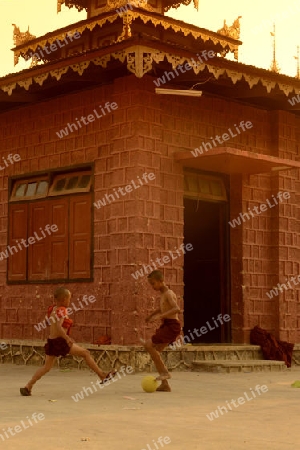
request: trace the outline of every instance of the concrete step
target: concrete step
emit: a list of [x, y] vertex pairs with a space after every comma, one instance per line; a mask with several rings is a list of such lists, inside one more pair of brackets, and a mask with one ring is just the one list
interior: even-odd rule
[[286, 364], [282, 361], [256, 360], [241, 360], [237, 361], [229, 360], [212, 360], [208, 361], [198, 360], [194, 360], [192, 363], [192, 370], [200, 372], [201, 371], [221, 373], [244, 372], [260, 372], [264, 371], [268, 372], [279, 371], [283, 371], [287, 369]]
[[263, 355], [260, 346], [247, 344], [209, 344], [201, 345], [186, 345], [182, 348], [189, 353], [191, 357], [191, 362], [195, 360], [197, 361], [226, 360], [238, 361], [243, 360], [264, 360]]

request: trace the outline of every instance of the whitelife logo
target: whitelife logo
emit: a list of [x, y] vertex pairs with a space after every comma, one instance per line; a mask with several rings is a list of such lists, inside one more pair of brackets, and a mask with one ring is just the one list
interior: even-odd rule
[[[273, 289], [266, 293], [270, 300], [271, 299], [274, 297], [279, 295], [279, 290], [282, 294], [283, 290], [283, 288], [286, 290], [293, 289], [293, 288], [290, 283], [292, 281], [294, 284], [294, 286], [299, 284], [300, 280], [300, 275], [298, 275], [297, 278], [295, 277], [291, 277], [289, 281], [285, 284], [286, 283], [281, 284], [279, 282], [275, 288], [273, 285]], [[295, 280], [298, 279], [298, 282]]]
[[[159, 266], [160, 267], [161, 267], [165, 264], [167, 264], [172, 260], [170, 259], [174, 260], [186, 253], [186, 249], [188, 251], [194, 250], [192, 244], [188, 243], [189, 244], [182, 244], [180, 245], [180, 249], [174, 248], [178, 256], [174, 255], [173, 251], [169, 251], [171, 258], [167, 255], [166, 255], [161, 258], [156, 258], [155, 260]], [[131, 273], [132, 277], [136, 280], [140, 277], [142, 277], [148, 274], [154, 270], [157, 270], [157, 267], [155, 263], [151, 259], [151, 265], [143, 265], [142, 269], [138, 270], [134, 273]]]
[[84, 307], [82, 303], [83, 301], [87, 307], [90, 303], [94, 303], [96, 300], [95, 296], [92, 295], [87, 298], [87, 295], [84, 295], [82, 301], [79, 301], [77, 306], [80, 306], [80, 308], [77, 308], [73, 301], [70, 307], [66, 308], [67, 315], [63, 316], [59, 316], [55, 313], [52, 317], [52, 314], [48, 319], [47, 315], [43, 322], [39, 322], [38, 324], [34, 325], [34, 327], [38, 332], [46, 328], [47, 325], [50, 326], [52, 320], [52, 323], [59, 321], [63, 318], [69, 317], [69, 316], [73, 314], [73, 311], [72, 306], [74, 309], [74, 311], [79, 311], [83, 309]]
[[298, 93], [298, 95], [293, 97], [290, 99], [288, 99], [288, 102], [292, 105], [290, 106], [295, 106], [295, 104], [300, 103], [300, 96]]
[[[43, 51], [49, 54], [53, 52], [57, 51], [58, 47], [62, 48], [69, 44], [67, 40], [68, 37], [71, 43], [72, 42], [74, 37], [74, 39], [78, 39], [82, 36], [81, 35], [77, 30], [72, 36], [72, 34], [68, 34], [64, 40], [62, 42], [58, 40], [58, 39], [55, 40], [56, 44], [54, 43], [50, 44], [50, 51], [47, 46], [44, 46], [42, 50], [40, 47], [36, 53], [30, 53], [30, 55], [25, 55], [24, 58], [26, 61], [30, 59], [32, 57], [37, 59], [38, 60], [45, 58]], [[64, 42], [66, 43], [64, 44], [61, 43]]]
[[[220, 417], [219, 414], [224, 415], [224, 409], [226, 413], [228, 413], [228, 409], [232, 412], [232, 408], [226, 400], [226, 406], [222, 406], [222, 407], [218, 406], [218, 409], [214, 411], [209, 414], [206, 414], [206, 417], [211, 421], [215, 419], [216, 418]], [[244, 391], [244, 396], [240, 397], [236, 400], [232, 399], [230, 403], [236, 408], [241, 405], [246, 403], [244, 402], [247, 401], [252, 401], [252, 400], [257, 397], [251, 387], [250, 389], [252, 397], [248, 397], [247, 393], [245, 392]], [[255, 390], [259, 396], [263, 393], [265, 393], [268, 391], [268, 387], [265, 385], [259, 386], [261, 385], [256, 385]], [[234, 403], [238, 401], [238, 404]]]
[[[161, 435], [157, 440], [157, 441], [152, 440], [153, 444], [154, 442], [154, 447], [152, 448], [149, 443], [148, 445], [147, 443], [147, 448], [140, 449], [143, 450], [158, 450], [164, 447], [164, 444], [167, 444], [171, 443], [171, 439], [167, 436], [164, 437], [164, 439]], [[157, 445], [159, 444], [160, 446]], [[152, 443], [150, 444], [152, 445]]]
[[[120, 374], [120, 371], [125, 378], [126, 374], [131, 374], [134, 370], [132, 366], [124, 366], [124, 365], [119, 368], [114, 377], [113, 376], [109, 376], [106, 381], [97, 380], [96, 383], [100, 389], [102, 389], [106, 386], [117, 381], [122, 378]], [[92, 387], [83, 387], [83, 390], [73, 396], [72, 394], [71, 399], [72, 397], [73, 401], [78, 402], [78, 401], [84, 399], [86, 395], [87, 397], [91, 394], [92, 394], [98, 390], [93, 381], [92, 383], [91, 381]]]
[[[40, 226], [42, 237], [39, 237], [39, 236], [35, 230], [34, 234], [34, 238], [33, 236], [28, 238], [27, 240], [28, 244], [27, 244], [25, 239], [21, 239], [21, 242], [18, 241], [20, 240], [16, 240], [16, 243], [20, 250], [22, 250], [25, 248], [29, 247], [29, 245], [31, 245], [35, 244], [36, 240], [39, 241], [48, 236], [44, 233], [44, 231]], [[16, 254], [18, 252], [18, 248], [16, 246], [12, 245], [13, 246], [7, 246], [7, 249], [3, 252], [0, 253], [0, 258], [1, 262], [5, 257], [5, 259], [9, 257], [8, 250], [12, 256], [13, 254], [13, 250], [14, 250]], [[45, 231], [47, 231], [48, 235], [50, 235], [52, 231], [53, 233], [58, 231], [58, 228], [56, 224], [52, 224], [52, 225], [47, 224], [45, 227]], [[22, 245], [24, 246], [22, 249]]]
[[[169, 72], [165, 71], [163, 76], [161, 78], [159, 77], [155, 80], [153, 80], [153, 83], [158, 87], [164, 84], [168, 81], [170, 81], [170, 74], [174, 80], [175, 76], [177, 76], [190, 70], [194, 67], [197, 67], [199, 64], [193, 59], [195, 58], [191, 58], [190, 61], [191, 61], [193, 65], [190, 65], [188, 62], [183, 65], [178, 65], [174, 70]], [[201, 57], [198, 52], [197, 54], [200, 65], [204, 63], [202, 59], [203, 58], [206, 62], [209, 58], [213, 58], [217, 55], [211, 50], [209, 51], [205, 50], [204, 49], [201, 53]], [[178, 73], [178, 70], [180, 70], [180, 73]], [[165, 77], [167, 77], [167, 81], [166, 79]]]
[[[265, 199], [267, 204], [264, 203], [257, 207], [258, 206], [253, 207], [254, 213], [248, 207], [249, 215], [247, 212], [245, 213], [240, 213], [238, 218], [234, 219], [233, 220], [228, 222], [233, 229], [236, 226], [241, 224], [241, 219], [242, 219], [244, 223], [246, 221], [245, 216], [246, 216], [248, 221], [250, 218], [249, 214], [251, 214], [252, 219], [255, 215], [259, 215], [261, 212], [265, 212], [268, 208], [272, 208], [279, 204], [278, 203], [277, 199], [272, 194], [274, 204], [270, 203], [269, 199]], [[282, 196], [285, 200], [290, 198], [290, 193], [288, 192], [283, 192], [283, 193], [279, 191], [277, 194], [277, 197], [281, 203], [283, 201]], [[258, 211], [258, 207], [260, 210], [261, 211]]]
[[239, 125], [234, 124], [235, 130], [238, 134], [234, 134], [231, 129], [231, 128], [228, 129], [228, 133], [223, 133], [221, 138], [218, 134], [213, 138], [214, 137], [209, 138], [213, 141], [209, 142], [204, 142], [199, 146], [201, 147], [193, 149], [191, 152], [194, 157], [196, 157], [202, 154], [203, 154], [203, 148], [207, 153], [207, 151], [212, 149], [213, 147], [211, 143], [212, 142], [215, 148], [216, 146], [221, 145], [226, 141], [230, 140], [231, 137], [237, 137], [241, 132], [242, 131], [244, 132], [253, 127], [253, 126], [252, 122], [248, 121], [247, 122], [241, 121]]
[[[126, 185], [123, 189], [123, 187], [119, 187], [118, 189], [113, 188], [114, 193], [106, 194], [105, 195], [102, 199], [103, 200], [98, 200], [96, 204], [96, 202], [94, 202], [94, 206], [98, 209], [99, 209], [107, 204], [106, 202], [111, 203], [116, 200], [120, 198], [120, 195], [117, 193], [120, 192], [122, 196], [124, 196], [128, 193], [132, 192], [133, 188], [137, 189], [144, 185], [143, 181], [141, 180], [139, 176], [137, 176], [137, 181], [136, 179], [137, 184], [135, 184], [134, 180], [131, 180], [130, 184]], [[151, 182], [152, 181], [156, 178], [154, 174], [155, 173], [143, 173], [142, 177], [146, 185], [148, 182], [148, 178]]]
[[83, 116], [79, 119], [76, 117], [75, 119], [76, 123], [68, 123], [66, 128], [62, 129], [58, 132], [56, 132], [56, 135], [61, 139], [67, 136], [71, 133], [78, 130], [78, 127], [82, 129], [82, 124], [84, 125], [88, 125], [88, 124], [93, 122], [97, 119], [98, 119], [102, 118], [102, 114], [105, 116], [106, 114], [104, 110], [104, 107], [109, 113], [113, 112], [110, 110], [115, 110], [118, 108], [118, 104], [115, 102], [106, 102], [103, 108], [102, 109], [102, 105], [98, 106], [100, 107], [102, 113], [100, 116], [98, 113], [95, 108], [93, 111], [94, 114], [90, 114], [87, 116]]
[[[20, 425], [16, 425], [13, 427], [9, 427], [5, 430], [4, 428], [2, 429], [4, 433], [0, 433], [0, 437], [4, 442], [6, 437], [7, 440], [10, 436], [14, 436], [22, 431], [29, 428], [31, 425], [31, 427], [36, 423], [45, 419], [45, 415], [42, 413], [38, 413], [34, 412], [31, 417], [31, 419], [27, 416], [26, 419], [27, 419], [27, 423], [26, 423], [22, 420], [21, 419]], [[32, 419], [34, 423], [30, 420]], [[6, 436], [4, 438], [3, 434]]]
[[[13, 154], [15, 155], [9, 154], [7, 157], [11, 165], [15, 163], [13, 162], [17, 162], [21, 160], [21, 158], [19, 154]], [[0, 170], [4, 170], [6, 166], [7, 168], [9, 165], [5, 157], [2, 157], [3, 161], [5, 165], [5, 167], [2, 167], [2, 165], [0, 165]]]
[[1, 342], [3, 343], [0, 343], [0, 350], [5, 350], [9, 347], [8, 346], [5, 342]]
[[[190, 343], [192, 338], [193, 341], [195, 338], [193, 333], [195, 333], [196, 337], [200, 337], [208, 332], [213, 330], [224, 324], [223, 321], [228, 323], [231, 319], [231, 317], [227, 314], [219, 314], [216, 319], [212, 317], [215, 327], [211, 327], [211, 325], [209, 321], [206, 322], [207, 327], [203, 325], [200, 329], [194, 328], [193, 332], [190, 331], [192, 330], [188, 330], [189, 334], [188, 335], [184, 335], [184, 337], [181, 336], [175, 341], [171, 344], [169, 344], [169, 348], [173, 350], [175, 350], [188, 342]], [[217, 321], [218, 319], [219, 323]]]

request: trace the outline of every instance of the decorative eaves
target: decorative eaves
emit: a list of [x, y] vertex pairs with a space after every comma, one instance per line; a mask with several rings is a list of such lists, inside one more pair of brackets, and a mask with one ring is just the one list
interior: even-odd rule
[[[88, 12], [88, 0], [57, 0], [57, 12], [60, 12], [62, 4], [64, 4], [70, 8], [75, 7], [78, 11], [82, 11], [84, 9]], [[176, 8], [176, 9], [182, 5], [189, 5], [192, 0], [184, 0], [180, 1], [174, 0], [162, 0], [163, 6], [164, 11], [166, 12], [172, 8]], [[124, 4], [124, 2], [120, 2], [120, 0], [107, 0], [107, 5], [112, 7], [114, 9], [118, 8]], [[194, 7], [198, 10], [199, 0], [193, 0]]]
[[[165, 31], [170, 29], [175, 33], [182, 33], [185, 37], [192, 36], [195, 40], [199, 39], [204, 42], [211, 41], [215, 45], [219, 45], [225, 50], [229, 50], [236, 55], [241, 42], [226, 36], [223, 37], [214, 32], [191, 25], [185, 23], [166, 16], [154, 15], [148, 12], [131, 11], [124, 15], [122, 19], [125, 28], [130, 22], [131, 26], [136, 21], [140, 19], [145, 24], [150, 23], [156, 27], [161, 25]], [[114, 10], [111, 14], [101, 18], [97, 17], [96, 18], [82, 21], [81, 24], [74, 24], [73, 28], [69, 26], [67, 30], [55, 32], [41, 38], [42, 40], [36, 38], [35, 42], [31, 41], [26, 45], [21, 48], [14, 49], [14, 58], [15, 66], [18, 62], [20, 56], [24, 55], [31, 50], [33, 53], [40, 47], [53, 43], [57, 40], [62, 40], [66, 38], [68, 33], [78, 31], [81, 35], [86, 29], [91, 31], [97, 26], [102, 27], [107, 23], [113, 23], [121, 18]], [[116, 42], [120, 42], [127, 33], [123, 33]]]
[[[34, 82], [42, 86], [45, 81], [49, 76], [59, 81], [62, 76], [69, 70], [76, 72], [81, 76], [91, 63], [106, 68], [109, 61], [116, 60], [126, 64], [129, 72], [133, 73], [136, 77], [141, 78], [146, 74], [153, 70], [154, 64], [158, 64], [165, 59], [171, 64], [174, 70], [180, 64], [189, 63], [196, 75], [206, 69], [217, 79], [221, 76], [225, 75], [235, 84], [239, 81], [244, 80], [248, 85], [251, 88], [260, 82], [269, 94], [276, 86], [287, 96], [293, 92], [298, 93], [300, 92], [292, 81], [288, 83], [290, 77], [276, 75], [265, 70], [228, 61], [226, 62], [231, 66], [235, 65], [235, 67], [220, 67], [226, 60], [218, 60], [195, 65], [193, 57], [196, 55], [184, 56], [180, 55], [173, 52], [160, 50], [144, 45], [130, 45], [126, 48], [118, 49], [106, 49], [106, 55], [102, 50], [102, 55], [96, 57], [91, 55], [89, 60], [77, 62], [75, 56], [73, 59], [74, 62], [60, 61], [60, 67], [52, 69], [46, 65], [35, 68], [38, 73], [36, 75], [29, 70], [24, 73], [22, 80], [16, 81], [5, 82], [5, 77], [0, 83], [0, 89], [10, 95], [19, 86], [27, 90]], [[9, 75], [9, 78], [20, 78], [20, 74]], [[258, 71], [263, 71], [264, 73], [260, 75]]]

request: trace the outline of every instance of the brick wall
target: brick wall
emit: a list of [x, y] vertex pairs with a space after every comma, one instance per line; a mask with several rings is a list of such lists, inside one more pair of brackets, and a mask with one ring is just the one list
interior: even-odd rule
[[[106, 101], [114, 101], [113, 90], [109, 86], [92, 91], [58, 98], [32, 106], [22, 108], [0, 115], [0, 128], [1, 156], [6, 156], [10, 153], [20, 153], [21, 161], [10, 166], [1, 172], [1, 224], [0, 237], [1, 251], [7, 246], [8, 177], [14, 175], [29, 174], [33, 172], [72, 166], [78, 164], [96, 162], [96, 186], [100, 188], [105, 181], [101, 172], [106, 170], [106, 162], [103, 156], [109, 154], [110, 132], [113, 118], [108, 115], [98, 120], [79, 130], [62, 139], [57, 138], [56, 132], [79, 117], [90, 114], [95, 107]], [[46, 284], [28, 285], [6, 285], [6, 261], [0, 261], [1, 336], [8, 339], [12, 338], [45, 339], [47, 331], [37, 331], [33, 326], [44, 319], [46, 309], [52, 302], [52, 293], [57, 285]], [[76, 312], [76, 325], [73, 332], [75, 340], [94, 343], [101, 334], [111, 334], [111, 306], [109, 297], [109, 284], [105, 276], [106, 259], [101, 266], [105, 254], [99, 252], [99, 234], [104, 233], [96, 222], [94, 243], [95, 251], [95, 281], [91, 283], [69, 283], [67, 287], [73, 292], [72, 300], [76, 304], [77, 299], [81, 300], [83, 295], [95, 295], [97, 301], [81, 311]], [[101, 169], [103, 162], [105, 167]]]
[[[135, 344], [140, 337], [149, 336], [151, 330], [144, 327], [144, 317], [155, 305], [154, 292], [150, 290], [145, 276], [134, 280], [132, 273], [179, 246], [183, 239], [183, 167], [173, 160], [173, 152], [192, 150], [211, 137], [222, 134], [242, 120], [253, 122], [253, 128], [226, 143], [237, 148], [293, 159], [297, 157], [300, 124], [291, 114], [280, 112], [271, 113], [222, 99], [204, 96], [200, 99], [188, 99], [154, 95], [152, 77], [137, 79], [133, 76], [117, 79], [110, 85], [28, 106], [0, 115], [1, 157], [19, 152], [22, 160], [0, 172], [0, 252], [7, 246], [8, 177], [21, 174], [84, 163], [95, 163], [94, 197], [96, 202], [120, 186], [125, 186], [145, 173], [154, 173], [156, 179], [99, 209], [94, 208], [94, 281], [90, 283], [69, 283], [68, 287], [76, 300], [85, 294], [96, 296], [97, 301], [82, 311], [76, 312], [73, 337], [78, 341], [94, 343], [101, 334], [110, 334], [115, 344]], [[271, 209], [231, 230], [231, 289], [232, 333], [234, 342], [248, 342], [250, 329], [257, 324], [274, 332], [282, 338], [297, 341], [298, 337], [298, 289], [284, 292], [271, 301], [265, 294], [272, 286], [299, 272], [298, 204], [300, 189], [298, 170], [291, 170], [280, 174], [240, 175], [230, 176], [230, 220], [282, 190], [291, 192], [290, 200], [276, 208]], [[37, 332], [32, 326], [43, 319], [46, 307], [50, 304], [54, 285], [6, 285], [6, 261], [0, 261], [0, 337], [8, 339], [45, 339], [46, 332]], [[87, 116], [97, 106], [108, 101], [118, 102], [118, 110], [61, 139], [55, 133], [82, 115]], [[179, 258], [163, 267], [167, 282], [178, 295], [183, 308], [183, 259]]]

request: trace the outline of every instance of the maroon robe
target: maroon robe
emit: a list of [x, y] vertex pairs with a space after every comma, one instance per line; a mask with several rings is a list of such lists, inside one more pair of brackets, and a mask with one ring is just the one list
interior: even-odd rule
[[261, 347], [264, 358], [268, 360], [273, 360], [284, 361], [287, 367], [291, 367], [294, 344], [283, 341], [277, 340], [275, 337], [265, 330], [257, 326], [255, 326], [250, 333], [250, 340], [251, 344], [260, 345]]

